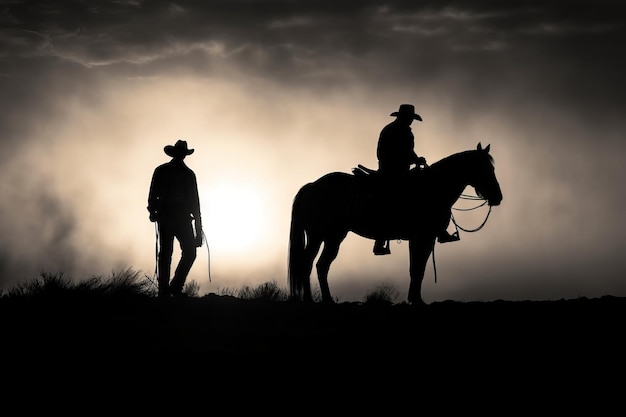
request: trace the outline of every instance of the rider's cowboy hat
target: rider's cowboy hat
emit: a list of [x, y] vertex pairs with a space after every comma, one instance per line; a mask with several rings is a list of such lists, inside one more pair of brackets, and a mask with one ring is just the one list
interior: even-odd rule
[[421, 116], [415, 113], [415, 109], [413, 105], [409, 104], [401, 104], [398, 111], [391, 113], [390, 116], [404, 116], [411, 117], [415, 120], [422, 121], [422, 120]]
[[173, 145], [168, 145], [164, 147], [164, 151], [168, 156], [175, 157], [173, 156], [191, 155], [194, 151], [194, 149], [188, 149], [187, 141], [179, 140]]

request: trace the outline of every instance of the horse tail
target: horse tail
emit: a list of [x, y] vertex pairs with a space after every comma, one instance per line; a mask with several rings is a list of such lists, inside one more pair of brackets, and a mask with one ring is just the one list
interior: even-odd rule
[[290, 295], [293, 299], [302, 300], [304, 290], [305, 286], [308, 282], [304, 273], [304, 257], [306, 242], [306, 234], [302, 216], [302, 212], [305, 207], [303, 203], [303, 194], [307, 187], [305, 184], [298, 192], [293, 200], [291, 218], [288, 253], [288, 280]]

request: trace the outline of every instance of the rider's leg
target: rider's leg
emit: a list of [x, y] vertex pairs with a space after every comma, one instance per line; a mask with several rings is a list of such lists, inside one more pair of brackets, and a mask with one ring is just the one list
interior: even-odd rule
[[374, 255], [385, 255], [390, 254], [389, 240], [375, 240], [373, 251]]
[[445, 228], [441, 231], [436, 240], [440, 243], [444, 243], [458, 241], [460, 240], [460, 238], [458, 230], [455, 230], [455, 232], [451, 234], [447, 231], [447, 228], [449, 224], [449, 221]]

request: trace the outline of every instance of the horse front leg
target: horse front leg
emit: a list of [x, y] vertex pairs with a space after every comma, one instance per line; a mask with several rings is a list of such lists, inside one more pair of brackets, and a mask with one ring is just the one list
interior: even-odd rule
[[336, 240], [324, 240], [324, 247], [316, 265], [319, 284], [322, 298], [322, 302], [331, 304], [335, 303], [331, 295], [328, 282], [328, 275], [331, 263], [337, 258], [340, 245], [346, 234]]
[[408, 294], [408, 302], [416, 306], [422, 306], [426, 305], [421, 296], [421, 288], [427, 262], [432, 251], [435, 240], [435, 238], [433, 237], [429, 239], [409, 239], [409, 268], [410, 282]]

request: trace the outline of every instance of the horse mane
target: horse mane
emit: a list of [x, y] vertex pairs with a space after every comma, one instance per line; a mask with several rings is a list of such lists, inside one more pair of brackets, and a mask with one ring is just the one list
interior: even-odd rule
[[[494, 158], [487, 151], [479, 149], [472, 149], [459, 152], [449, 155], [437, 161], [430, 165], [431, 168], [449, 164], [450, 163], [458, 164], [457, 160], [464, 160], [465, 163], [468, 163], [479, 157], [487, 158], [487, 159], [491, 165], [495, 165]], [[357, 167], [352, 169], [352, 174], [357, 177], [366, 177], [378, 173], [377, 170], [363, 166], [362, 164], [358, 164]], [[410, 169], [410, 175], [415, 176], [420, 176], [422, 173], [422, 169], [418, 167]]]
[[437, 161], [430, 165], [431, 168], [442, 165], [446, 165], [451, 162], [456, 163], [460, 160], [466, 161], [466, 163], [470, 162], [480, 157], [482, 158], [486, 158], [491, 165], [495, 164], [493, 156], [486, 151], [477, 149], [467, 150], [455, 153], [445, 157]]

